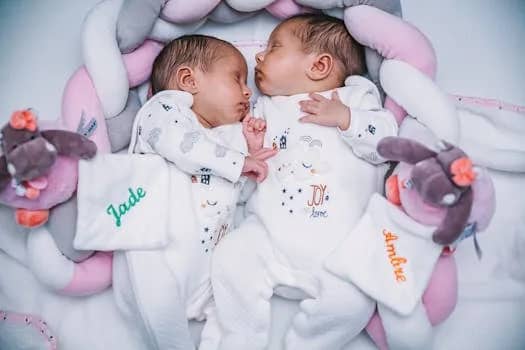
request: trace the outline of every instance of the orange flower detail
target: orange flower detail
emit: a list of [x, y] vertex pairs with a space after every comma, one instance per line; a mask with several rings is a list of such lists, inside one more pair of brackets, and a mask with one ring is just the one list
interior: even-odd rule
[[392, 203], [399, 206], [401, 203], [399, 187], [399, 183], [398, 176], [396, 175], [391, 175], [393, 176], [388, 177], [385, 184], [385, 193], [388, 200]]
[[475, 179], [476, 175], [472, 168], [472, 163], [470, 159], [466, 157], [462, 157], [455, 160], [450, 166], [450, 170], [453, 175], [452, 180], [456, 185], [465, 187], [471, 185]]
[[40, 194], [40, 190], [32, 187], [28, 187], [27, 186], [25, 195], [28, 199], [32, 200], [38, 198]]
[[441, 253], [442, 256], [448, 256], [453, 255], [457, 248], [449, 246], [444, 246]]
[[25, 129], [32, 132], [36, 131], [37, 125], [36, 118], [34, 114], [29, 110], [23, 110], [19, 111], [15, 111], [11, 116], [10, 121], [10, 126], [17, 130], [21, 130]]

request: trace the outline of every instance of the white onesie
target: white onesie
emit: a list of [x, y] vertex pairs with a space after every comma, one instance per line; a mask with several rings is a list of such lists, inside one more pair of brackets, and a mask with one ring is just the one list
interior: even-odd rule
[[[371, 163], [382, 162], [375, 149], [380, 138], [397, 135], [397, 125], [392, 115], [381, 107], [378, 90], [371, 82], [359, 75], [347, 78], [345, 87], [337, 89], [341, 100], [351, 108], [351, 123], [348, 131], [298, 122], [302, 115], [298, 102], [309, 98], [306, 94], [290, 96], [263, 97], [258, 100], [254, 115], [266, 118], [267, 128], [264, 146], [279, 149], [279, 153], [268, 161], [269, 177], [258, 186], [247, 204], [248, 219], [229, 235], [216, 250], [212, 267], [212, 281], [219, 319], [225, 331], [220, 349], [262, 349], [266, 346], [269, 321], [269, 299], [274, 292], [286, 297], [298, 297], [297, 291], [286, 287], [296, 287], [315, 299], [304, 300], [286, 339], [288, 349], [338, 349], [363, 329], [373, 312], [375, 303], [353, 286], [323, 271], [321, 262], [346, 236], [362, 215], [372, 193], [382, 190], [383, 172]], [[329, 98], [330, 91], [321, 94]]]
[[124, 253], [125, 259], [119, 257], [115, 263], [121, 262], [129, 279], [120, 280], [116, 287], [117, 302], [125, 314], [133, 314], [138, 312], [151, 339], [151, 347], [162, 349], [190, 349], [194, 347], [187, 325], [187, 319], [203, 320], [210, 311], [211, 292], [210, 273], [211, 254], [220, 239], [228, 232], [231, 227], [237, 202], [244, 180], [241, 175], [247, 148], [240, 123], [208, 129], [201, 126], [191, 108], [193, 101], [189, 93], [169, 90], [160, 92], [151, 98], [138, 112], [133, 131], [130, 153], [159, 154], [172, 165], [167, 167], [170, 174], [170, 197], [169, 229], [170, 243], [164, 250], [132, 250]]

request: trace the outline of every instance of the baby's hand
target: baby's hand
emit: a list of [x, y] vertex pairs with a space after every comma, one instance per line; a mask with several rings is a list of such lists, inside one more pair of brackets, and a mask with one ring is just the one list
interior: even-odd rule
[[343, 104], [340, 99], [337, 91], [333, 91], [330, 99], [328, 99], [319, 94], [314, 93], [310, 93], [309, 96], [312, 100], [304, 100], [299, 102], [302, 112], [308, 113], [299, 120], [305, 123], [312, 123], [324, 126], [334, 127], [338, 127], [342, 130], [347, 130], [350, 125], [351, 115], [350, 108]]
[[247, 142], [249, 154], [253, 154], [260, 150], [263, 146], [266, 129], [266, 121], [262, 119], [253, 117], [250, 115], [248, 115], [242, 120], [243, 132]]
[[242, 174], [260, 183], [267, 177], [268, 171], [268, 167], [265, 161], [278, 153], [278, 150], [270, 148], [262, 148], [256, 152], [252, 155], [245, 158], [245, 162], [242, 170]]
[[242, 175], [246, 176], [254, 180], [259, 183], [263, 181], [267, 177], [268, 171], [268, 167], [265, 161], [257, 159], [251, 156], [245, 158], [244, 165], [242, 169]]

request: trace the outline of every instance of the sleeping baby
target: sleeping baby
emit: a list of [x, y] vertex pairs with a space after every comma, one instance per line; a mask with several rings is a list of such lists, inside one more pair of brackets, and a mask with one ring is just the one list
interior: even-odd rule
[[[356, 287], [327, 273], [322, 267], [323, 260], [346, 236], [362, 215], [372, 193], [381, 191], [384, 167], [374, 165], [384, 161], [376, 151], [376, 145], [382, 137], [397, 135], [397, 125], [391, 113], [382, 109], [378, 88], [361, 75], [364, 71], [363, 49], [348, 33], [342, 21], [325, 15], [308, 14], [293, 17], [279, 24], [270, 36], [266, 50], [256, 55], [255, 77], [257, 86], [264, 95], [257, 102], [253, 116], [266, 119], [266, 135], [260, 143], [252, 145], [253, 149], [273, 148], [280, 152], [268, 161], [269, 171], [266, 181], [258, 185], [247, 204], [247, 218], [221, 242], [214, 253], [212, 268], [212, 283], [219, 321], [223, 331], [220, 350], [263, 349], [267, 346], [270, 326], [270, 298], [274, 294], [289, 298], [304, 299], [286, 337], [286, 349], [340, 349], [364, 328], [375, 308], [375, 303]], [[245, 124], [257, 126], [261, 121], [248, 117]]]
[[[210, 264], [212, 251], [231, 228], [237, 202], [246, 176], [260, 182], [267, 176], [266, 160], [278, 151], [271, 149], [249, 149], [249, 145], [264, 137], [265, 121], [242, 125], [241, 121], [249, 110], [250, 89], [246, 86], [247, 66], [242, 54], [232, 44], [216, 38], [199, 35], [179, 37], [167, 45], [155, 60], [151, 78], [152, 96], [137, 113], [130, 149], [133, 153], [161, 155], [168, 162], [171, 182], [170, 203], [181, 210], [171, 210], [167, 218], [171, 242], [164, 250], [130, 251], [126, 253], [127, 264], [135, 290], [135, 297], [141, 301], [138, 306], [148, 334], [153, 335], [160, 348], [194, 348], [187, 326], [187, 319], [204, 319], [213, 309], [211, 301]], [[126, 295], [120, 295], [117, 300], [130, 300]], [[187, 201], [187, 192], [193, 200]]]

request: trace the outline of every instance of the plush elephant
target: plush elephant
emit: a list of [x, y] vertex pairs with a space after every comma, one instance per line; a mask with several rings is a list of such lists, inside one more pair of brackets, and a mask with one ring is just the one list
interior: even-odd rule
[[[476, 250], [481, 258], [481, 251], [476, 240], [476, 233], [485, 229], [493, 216], [495, 208], [495, 197], [493, 184], [486, 171], [478, 167], [473, 167], [472, 162], [462, 150], [444, 141], [435, 142], [437, 150], [435, 151], [412, 139], [397, 137], [387, 137], [379, 142], [378, 151], [381, 156], [388, 160], [400, 162], [386, 182], [386, 198], [419, 223], [436, 227], [433, 236], [434, 242], [444, 246], [443, 252], [437, 261], [431, 277], [422, 299], [429, 325], [433, 326], [443, 321], [453, 310], [457, 301], [457, 269], [452, 253], [455, 248], [449, 248], [459, 241], [473, 236]], [[384, 328], [377, 311], [366, 328], [380, 349], [392, 348], [416, 348], [429, 343], [418, 343], [422, 339], [391, 329], [397, 326], [391, 322]], [[419, 337], [426, 332], [418, 332]]]
[[[475, 236], [478, 231], [483, 231], [489, 224], [495, 209], [495, 197], [493, 184], [486, 170], [473, 166], [472, 162], [462, 150], [444, 141], [436, 142], [438, 150], [435, 151], [412, 139], [397, 137], [389, 137], [379, 141], [378, 152], [386, 159], [400, 162], [387, 180], [385, 190], [388, 200], [399, 207], [418, 222], [437, 227], [432, 236], [435, 242], [445, 247], [442, 254], [438, 259], [429, 283], [422, 298], [430, 325], [437, 325], [453, 310], [457, 300], [457, 270], [451, 246], [464, 239], [473, 236], [477, 254], [481, 258], [481, 252]], [[406, 340], [395, 339], [396, 335], [386, 334], [377, 312], [366, 329], [380, 348], [387, 348], [387, 339], [392, 343], [410, 348]]]
[[[47, 186], [42, 187], [42, 181], [32, 181], [33, 185], [41, 188], [38, 197], [31, 199], [16, 194], [16, 188], [7, 185], [0, 194], [0, 212], [10, 211], [14, 208], [23, 208], [22, 214], [29, 212], [31, 215], [20, 215], [21, 220], [28, 222], [38, 214], [43, 217], [42, 222], [49, 218], [49, 226], [42, 228], [51, 239], [52, 244], [42, 244], [45, 240], [35, 240], [32, 245], [32, 261], [38, 261], [40, 265], [33, 264], [35, 276], [45, 285], [66, 294], [87, 294], [107, 288], [111, 283], [111, 255], [101, 256], [90, 251], [80, 251], [73, 248], [73, 241], [76, 230], [76, 207], [72, 197], [75, 191], [78, 177], [77, 160], [64, 155], [64, 144], [57, 143], [54, 162], [46, 172]], [[53, 122], [42, 121], [40, 134], [49, 136], [53, 142], [62, 140], [60, 136], [66, 133], [74, 139], [82, 140], [101, 152], [116, 151], [125, 147], [129, 141], [130, 133], [126, 126], [130, 127], [140, 105], [137, 94], [131, 94], [123, 111], [106, 120], [91, 79], [83, 66], [72, 75], [64, 90], [62, 108], [62, 118]], [[130, 80], [138, 85], [148, 77], [149, 73], [137, 68], [137, 62], [143, 62], [141, 54], [145, 51], [140, 49], [129, 55], [124, 55], [124, 61], [129, 69]], [[48, 255], [59, 257], [55, 262], [55, 266], [62, 264], [63, 269], [54, 270], [48, 267], [50, 263], [44, 258]], [[48, 157], [37, 157], [38, 162], [31, 164], [39, 169], [53, 159]], [[52, 283], [54, 273], [59, 276], [64, 269], [68, 272], [58, 284]], [[7, 162], [1, 160], [5, 165], [0, 167], [4, 179], [12, 175], [7, 171]], [[146, 49], [158, 52], [160, 45], [151, 43], [145, 45]], [[32, 158], [31, 153], [22, 157], [24, 166], [28, 166], [27, 160]], [[81, 150], [84, 146], [74, 147], [72, 151], [84, 156]], [[57, 127], [63, 131], [53, 132], [45, 130]], [[76, 283], [81, 279], [87, 282], [83, 285]], [[29, 177], [39, 173], [31, 170]], [[105, 272], [100, 271], [100, 266], [105, 266]], [[71, 284], [74, 288], [65, 288]], [[22, 176], [20, 169], [17, 173]], [[95, 277], [99, 275], [104, 278]]]
[[396, 205], [402, 205], [399, 192], [410, 186], [414, 186], [414, 189], [421, 198], [421, 201], [436, 208], [445, 208], [445, 213], [441, 222], [433, 235], [433, 239], [437, 244], [448, 245], [456, 241], [465, 228], [472, 208], [473, 200], [473, 192], [470, 186], [475, 179], [475, 173], [472, 169], [472, 162], [462, 150], [444, 141], [439, 144], [441, 148], [438, 153], [413, 140], [404, 138], [387, 137], [378, 143], [378, 153], [387, 160], [401, 162], [411, 165], [409, 184], [405, 183], [401, 185], [392, 177], [387, 180], [387, 195], [391, 194], [390, 198]]
[[[40, 192], [46, 188], [48, 184], [47, 176], [51, 168], [57, 160], [57, 156], [70, 157], [76, 159], [89, 159], [95, 156], [97, 149], [96, 144], [92, 141], [80, 134], [64, 130], [40, 130], [37, 125], [37, 118], [33, 111], [29, 109], [14, 112], [11, 117], [9, 123], [0, 130], [0, 145], [3, 153], [0, 159], [0, 192], [5, 190], [9, 183], [17, 196], [30, 200], [40, 197]], [[15, 211], [18, 224], [28, 227], [34, 227], [42, 225], [47, 221], [48, 215], [47, 207], [39, 210], [32, 210], [20, 208]]]

